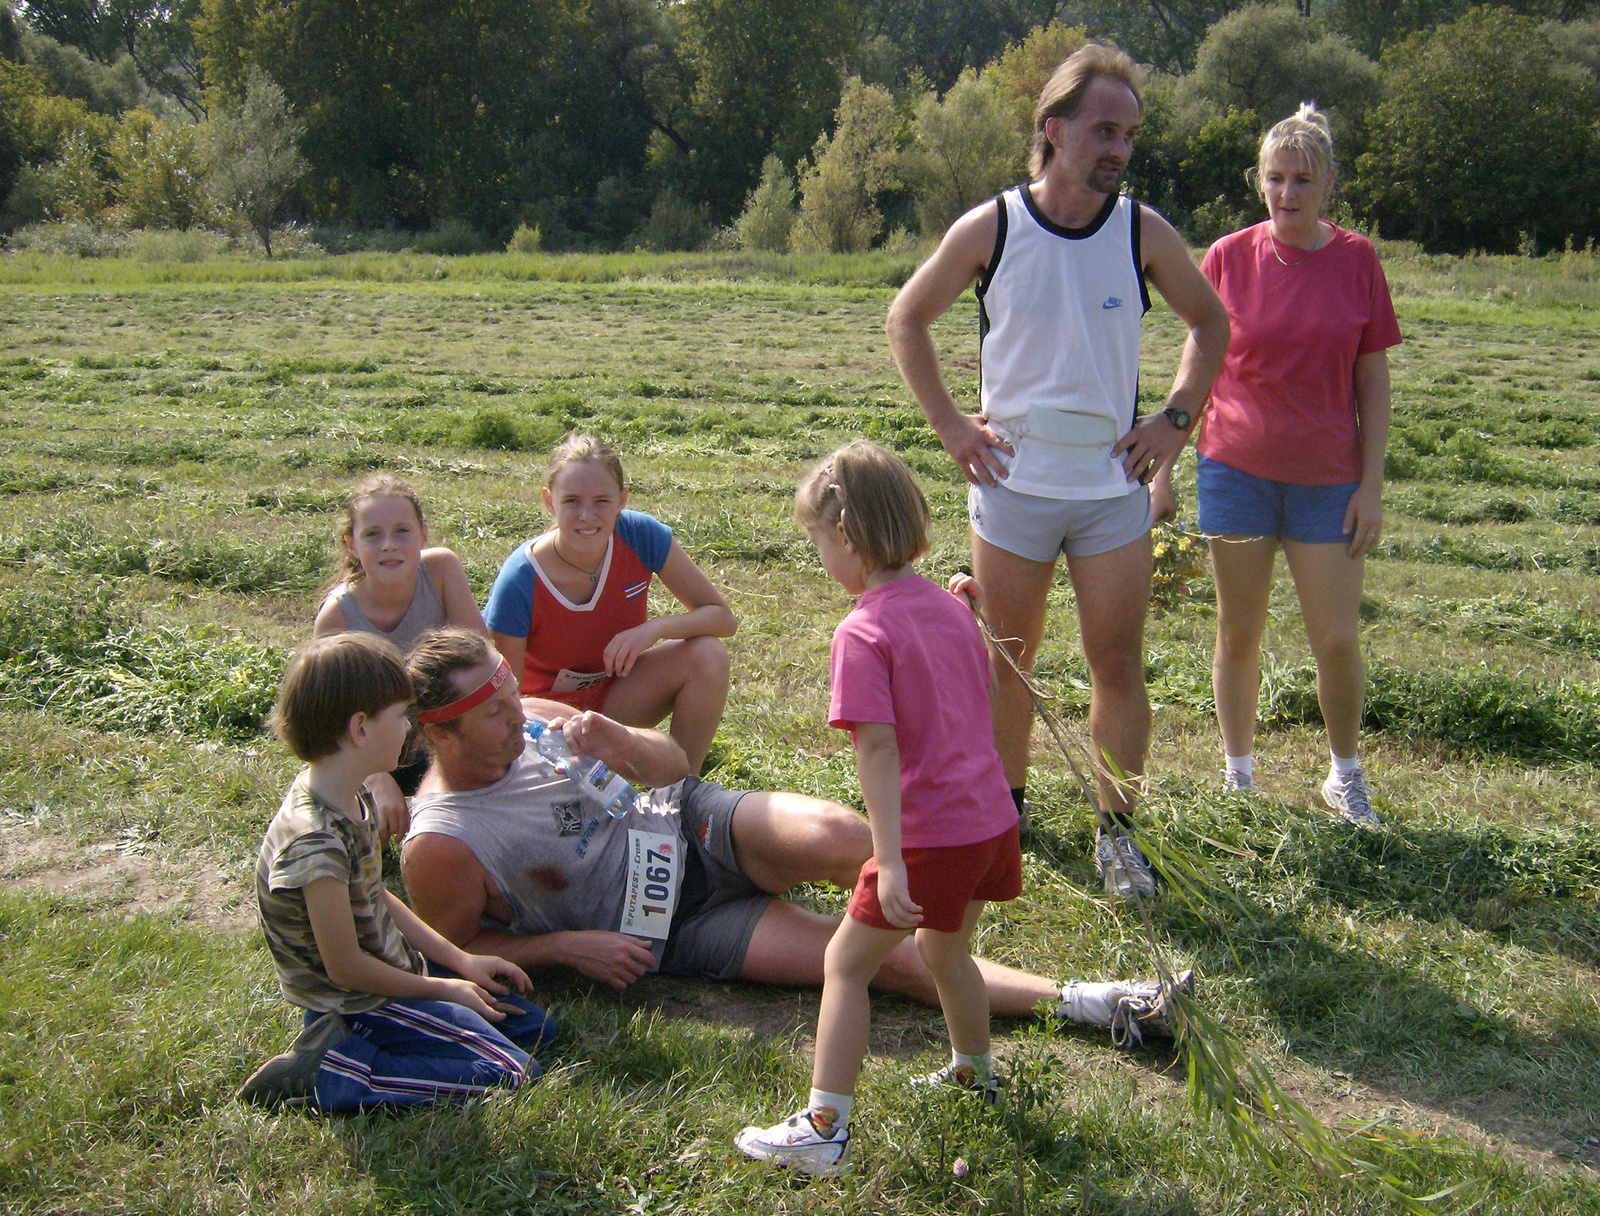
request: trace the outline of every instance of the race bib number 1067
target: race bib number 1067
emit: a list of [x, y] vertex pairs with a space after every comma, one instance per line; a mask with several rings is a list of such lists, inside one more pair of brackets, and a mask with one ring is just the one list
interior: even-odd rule
[[626, 888], [619, 932], [660, 940], [667, 938], [678, 898], [682, 866], [682, 851], [687, 845], [675, 834], [630, 829]]

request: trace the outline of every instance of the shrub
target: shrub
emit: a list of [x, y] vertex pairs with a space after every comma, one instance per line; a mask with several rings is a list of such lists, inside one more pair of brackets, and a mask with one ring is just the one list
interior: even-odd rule
[[700, 248], [710, 236], [709, 210], [705, 205], [695, 205], [670, 189], [657, 196], [648, 219], [632, 237], [636, 245], [652, 251], [688, 251]]
[[542, 244], [542, 232], [539, 225], [530, 226], [520, 222], [506, 245], [506, 252], [516, 254], [533, 254], [540, 251]]
[[485, 244], [480, 234], [463, 219], [453, 218], [442, 221], [430, 231], [417, 236], [412, 243], [412, 248], [419, 253], [441, 256], [465, 256], [484, 252]]
[[208, 261], [226, 252], [230, 243], [225, 235], [205, 229], [194, 228], [184, 231], [148, 229], [131, 233], [133, 256], [142, 261], [153, 262], [198, 263]]
[[114, 257], [125, 253], [132, 243], [131, 234], [102, 230], [81, 221], [33, 224], [20, 229], [9, 237], [11, 248], [49, 255], [73, 257]]
[[895, 184], [896, 137], [898, 121], [892, 96], [880, 86], [864, 84], [858, 77], [851, 77], [845, 84], [836, 115], [836, 129], [830, 138], [825, 132], [817, 137], [809, 162], [802, 162], [800, 177], [801, 204], [796, 248], [836, 253], [864, 250], [880, 230], [882, 219], [876, 198]]
[[967, 70], [940, 100], [931, 91], [918, 100], [914, 108], [914, 142], [902, 159], [904, 177], [915, 193], [915, 207], [919, 229], [927, 236], [939, 235], [960, 215], [1023, 176], [1026, 145], [1016, 134], [1014, 115], [990, 81]]
[[738, 249], [750, 251], [788, 252], [796, 216], [794, 179], [777, 155], [768, 155], [763, 163], [761, 181], [748, 197], [743, 211], [733, 226]]

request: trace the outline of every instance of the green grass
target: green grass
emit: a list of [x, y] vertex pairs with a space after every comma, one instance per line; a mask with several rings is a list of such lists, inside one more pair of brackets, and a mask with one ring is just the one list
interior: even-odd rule
[[[734, 255], [438, 258], [361, 254], [273, 263], [0, 258], [0, 833], [46, 834], [59, 851], [107, 848], [244, 883], [260, 833], [294, 765], [259, 729], [289, 649], [304, 639], [330, 564], [341, 496], [371, 469], [399, 471], [421, 488], [434, 541], [457, 549], [480, 596], [509, 548], [544, 526], [537, 493], [544, 448], [570, 425], [596, 429], [622, 446], [636, 506], [664, 518], [736, 606], [735, 692], [710, 760], [718, 780], [860, 801], [846, 741], [825, 728], [827, 641], [849, 598], [824, 577], [792, 521], [792, 485], [806, 463], [858, 433], [895, 447], [921, 475], [935, 518], [929, 576], [945, 576], [966, 561], [964, 489], [899, 382], [882, 337], [882, 315], [909, 259], [742, 259]], [[1407, 342], [1393, 354], [1396, 406], [1386, 540], [1369, 567], [1362, 619], [1369, 660], [1368, 763], [1388, 832], [1353, 836], [1334, 825], [1315, 793], [1324, 763], [1308, 650], [1291, 586], [1280, 570], [1269, 618], [1256, 803], [1213, 796], [1220, 756], [1208, 685], [1213, 612], [1203, 573], [1149, 626], [1148, 669], [1156, 713], [1152, 831], [1213, 865], [1218, 888], [1202, 907], [1163, 900], [1153, 927], [1174, 960], [1201, 969], [1203, 1005], [1316, 1111], [1479, 1137], [1516, 1155], [1511, 1163], [1420, 1138], [1403, 1181], [1417, 1195], [1481, 1177], [1453, 1206], [1508, 1213], [1600, 1211], [1600, 1118], [1600, 859], [1591, 837], [1600, 723], [1600, 620], [1593, 597], [1600, 495], [1590, 423], [1600, 402], [1594, 259], [1431, 259], [1399, 247], [1385, 252]], [[136, 908], [134, 889], [79, 896], [26, 894], [27, 864], [0, 861], [0, 1211], [127, 1211], [950, 1212], [1237, 1213], [1398, 1211], [1391, 1201], [1288, 1155], [1256, 1160], [1183, 1102], [1181, 1064], [1162, 1052], [1118, 1054], [1098, 1035], [999, 1025], [1014, 1101], [998, 1115], [910, 1095], [906, 1082], [939, 1058], [938, 1014], [884, 1000], [861, 1093], [861, 1170], [847, 1180], [800, 1187], [735, 1160], [730, 1138], [745, 1121], [777, 1119], [805, 1088], [816, 995], [649, 980], [620, 1001], [557, 975], [538, 979], [566, 1029], [545, 1084], [464, 1110], [353, 1119], [267, 1118], [228, 1101], [247, 1071], [292, 1033], [259, 941]], [[1095, 898], [1089, 815], [1041, 741], [1024, 897], [985, 920], [985, 954], [1060, 978], [1150, 971], [1149, 943], [1135, 913]], [[1065, 581], [1056, 586], [1039, 673], [1080, 729], [1088, 691]], [[975, 401], [975, 325], [969, 301], [936, 328], [958, 400]], [[1180, 328], [1160, 306], [1147, 317], [1145, 396], [1154, 403], [1179, 354]], [[836, 910], [839, 893], [815, 888], [804, 899]]]

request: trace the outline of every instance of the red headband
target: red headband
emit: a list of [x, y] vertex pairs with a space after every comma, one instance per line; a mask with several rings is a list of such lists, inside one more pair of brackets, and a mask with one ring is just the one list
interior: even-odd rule
[[511, 677], [511, 670], [508, 662], [503, 657], [494, 674], [478, 688], [455, 701], [441, 707], [418, 714], [418, 724], [437, 724], [460, 717], [488, 700], [504, 686]]

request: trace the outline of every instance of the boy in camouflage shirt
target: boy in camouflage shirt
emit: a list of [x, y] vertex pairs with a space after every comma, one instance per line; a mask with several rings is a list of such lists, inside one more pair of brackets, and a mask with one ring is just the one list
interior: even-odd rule
[[394, 769], [408, 734], [412, 685], [395, 647], [370, 634], [344, 633], [313, 642], [291, 664], [268, 724], [308, 766], [291, 785], [263, 840], [255, 872], [260, 919], [285, 998], [305, 1009], [305, 1028], [288, 1052], [268, 1061], [245, 1082], [238, 1097], [262, 1105], [310, 1105], [332, 1111], [464, 1099], [493, 1087], [514, 1088], [541, 1073], [528, 1054], [554, 1038], [554, 1025], [542, 1009], [508, 992], [507, 983], [525, 993], [530, 981], [516, 965], [498, 957], [468, 954], [437, 934], [383, 886], [375, 809], [363, 784], [369, 776]]

